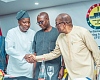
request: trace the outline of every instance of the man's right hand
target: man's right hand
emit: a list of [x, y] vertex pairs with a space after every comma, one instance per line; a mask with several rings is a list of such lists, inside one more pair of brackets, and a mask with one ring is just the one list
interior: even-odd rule
[[36, 56], [33, 54], [26, 54], [25, 57], [24, 57], [27, 62], [32, 63], [36, 62]]
[[28, 62], [29, 62], [30, 56], [32, 54], [26, 54], [24, 57], [24, 59]]
[[31, 56], [30, 54], [29, 63], [32, 63], [37, 62], [36, 59], [36, 57], [33, 53]]

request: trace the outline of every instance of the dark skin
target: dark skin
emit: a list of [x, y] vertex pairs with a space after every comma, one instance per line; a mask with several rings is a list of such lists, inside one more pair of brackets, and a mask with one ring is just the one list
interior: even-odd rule
[[[57, 17], [55, 21], [55, 23], [58, 30], [60, 33], [64, 33], [67, 34], [70, 33], [73, 27], [72, 20], [71, 17], [67, 14], [65, 13], [60, 14]], [[29, 62], [33, 63], [36, 62], [36, 56], [33, 55], [30, 55], [31, 59]], [[60, 74], [59, 74], [59, 79], [61, 79], [62, 78], [62, 75], [63, 74], [61, 70]], [[62, 65], [65, 65], [62, 63]], [[64, 62], [64, 61], [63, 61]], [[64, 70], [64, 69], [63, 70]]]
[[[19, 27], [22, 32], [27, 32], [27, 31], [30, 27], [30, 18], [23, 18], [19, 20], [18, 21]], [[23, 57], [27, 60], [28, 60], [28, 58], [29, 54], [27, 54]], [[10, 56], [7, 56], [7, 60], [9, 57]]]
[[[22, 32], [27, 32], [27, 31], [30, 27], [30, 18], [23, 18], [19, 20], [18, 21], [19, 27]], [[29, 54], [27, 54], [23, 57], [28, 61], [28, 58]], [[9, 59], [9, 55], [7, 55], [7, 61]]]
[[23, 18], [19, 20], [18, 21], [20, 30], [23, 32], [27, 32], [27, 31], [30, 27], [30, 18]]
[[71, 17], [67, 14], [63, 13], [64, 14], [59, 14], [56, 19], [55, 22], [57, 28], [60, 33], [65, 33], [66, 34], [70, 33], [71, 29], [72, 31], [73, 26]]
[[[19, 20], [18, 21], [20, 30], [23, 32], [27, 32], [27, 31], [30, 27], [30, 18], [23, 18]], [[28, 60], [28, 58], [29, 54], [27, 54], [23, 57], [27, 60]]]
[[[56, 19], [55, 22], [56, 22], [56, 26], [59, 32], [62, 33], [68, 34], [69, 33], [72, 31], [73, 27], [72, 21], [69, 15], [64, 13], [60, 14], [59, 14]], [[33, 55], [32, 54], [33, 58], [33, 62], [39, 60], [40, 59], [41, 61], [41, 58], [38, 58], [40, 57], [44, 58], [44, 56], [40, 56], [38, 57]], [[100, 69], [98, 68], [100, 67], [99, 64], [96, 65], [97, 69], [97, 74], [98, 74]], [[52, 57], [52, 54], [48, 54], [51, 55]], [[47, 53], [46, 57], [48, 55]]]
[[50, 26], [49, 18], [48, 14], [44, 12], [40, 13], [37, 17], [37, 22], [40, 27], [46, 32], [49, 32], [52, 28], [51, 24]]
[[[49, 17], [47, 13], [45, 12], [41, 12], [37, 17], [37, 24], [45, 31], [43, 32], [47, 32], [51, 31], [52, 27], [50, 24]], [[61, 79], [62, 79], [62, 78], [64, 74], [64, 68], [62, 66], [59, 72], [58, 78]], [[32, 60], [31, 56], [30, 58], [27, 58], [27, 61], [31, 63], [34, 63], [30, 61], [32, 61]], [[35, 70], [36, 64], [35, 62], [34, 65], [34, 70]], [[62, 59], [62, 65], [64, 65], [64, 61]], [[35, 54], [36, 56], [36, 53]], [[34, 72], [35, 72], [36, 71], [34, 71]]]

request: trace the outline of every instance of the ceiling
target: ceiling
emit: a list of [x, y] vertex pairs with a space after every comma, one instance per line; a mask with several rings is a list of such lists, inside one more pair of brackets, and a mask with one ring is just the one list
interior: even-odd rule
[[[3, 2], [0, 0], [0, 15], [4, 15], [13, 13], [17, 12], [22, 9], [23, 10], [30, 10], [43, 8], [55, 6], [67, 4], [72, 3], [86, 1], [91, 1], [89, 0], [18, 0], [6, 3], [7, 2]], [[38, 2], [39, 4], [40, 5], [36, 5], [33, 3]]]

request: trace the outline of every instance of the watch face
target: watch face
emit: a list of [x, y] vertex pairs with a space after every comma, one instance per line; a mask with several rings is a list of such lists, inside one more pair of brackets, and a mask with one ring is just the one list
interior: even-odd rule
[[2, 71], [0, 68], [0, 80], [2, 80], [2, 79], [4, 75], [3, 69]]

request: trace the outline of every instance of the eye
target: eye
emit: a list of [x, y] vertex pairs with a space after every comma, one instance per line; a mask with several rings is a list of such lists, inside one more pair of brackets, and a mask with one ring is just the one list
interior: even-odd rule
[[25, 23], [27, 22], [22, 22]]
[[40, 21], [36, 23], [39, 24], [37, 25], [43, 24], [44, 21]]
[[55, 26], [59, 26], [61, 24], [65, 22], [60, 22], [55, 24], [57, 25]]

